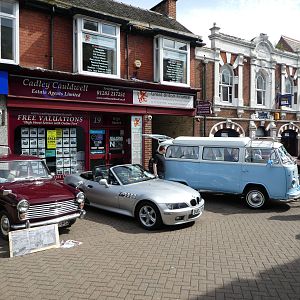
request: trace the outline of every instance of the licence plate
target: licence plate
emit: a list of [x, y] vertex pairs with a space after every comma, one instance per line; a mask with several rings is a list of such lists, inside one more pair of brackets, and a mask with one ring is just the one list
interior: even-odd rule
[[65, 227], [69, 225], [69, 221], [62, 221], [58, 223], [58, 227]]
[[193, 215], [195, 215], [200, 214], [201, 210], [201, 208], [195, 208], [197, 209], [193, 209], [192, 214]]

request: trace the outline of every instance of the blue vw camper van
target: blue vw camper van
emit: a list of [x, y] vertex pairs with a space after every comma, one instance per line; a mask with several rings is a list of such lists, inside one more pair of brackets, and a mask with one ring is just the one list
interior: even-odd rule
[[259, 208], [264, 206], [269, 199], [283, 201], [287, 201], [300, 198], [300, 191], [297, 166], [294, 160], [289, 154], [281, 143], [268, 139], [255, 139], [235, 137], [183, 137], [171, 138], [158, 138], [160, 145], [167, 145], [166, 158], [166, 168], [165, 179], [183, 183], [203, 192], [224, 193], [241, 195], [245, 200], [247, 205], [252, 208]]

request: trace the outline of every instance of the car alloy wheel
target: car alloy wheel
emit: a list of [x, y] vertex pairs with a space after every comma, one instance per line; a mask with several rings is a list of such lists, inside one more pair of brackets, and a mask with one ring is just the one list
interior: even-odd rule
[[160, 227], [162, 223], [160, 213], [158, 209], [155, 205], [150, 202], [143, 202], [138, 208], [138, 219], [142, 227], [149, 230], [154, 229], [156, 229]]

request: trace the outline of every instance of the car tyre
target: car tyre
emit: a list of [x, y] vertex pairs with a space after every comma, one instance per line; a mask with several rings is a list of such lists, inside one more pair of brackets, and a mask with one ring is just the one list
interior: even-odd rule
[[136, 217], [143, 228], [147, 230], [154, 230], [160, 228], [162, 225], [162, 220], [160, 212], [156, 205], [149, 201], [146, 201], [139, 204], [136, 210]]
[[250, 208], [255, 209], [261, 208], [266, 205], [266, 203], [268, 200], [268, 196], [266, 192], [263, 188], [255, 186], [248, 188], [246, 191], [245, 197], [246, 203]]
[[8, 240], [9, 236], [10, 228], [10, 220], [6, 212], [4, 211], [0, 211], [0, 235], [4, 240]]

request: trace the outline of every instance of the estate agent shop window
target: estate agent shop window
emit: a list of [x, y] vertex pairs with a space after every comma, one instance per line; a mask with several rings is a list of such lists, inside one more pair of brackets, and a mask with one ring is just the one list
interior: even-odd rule
[[120, 28], [114, 24], [106, 23], [98, 20], [83, 18], [85, 17], [76, 17], [74, 23], [75, 57], [75, 69], [80, 73], [97, 76], [102, 76], [116, 78], [120, 78]]
[[189, 86], [190, 84], [189, 77], [190, 79], [190, 46], [188, 43], [167, 38], [161, 37], [156, 37], [154, 41], [155, 52], [154, 65], [155, 81], [160, 82], [166, 84]]
[[18, 43], [19, 39], [19, 7], [17, 2], [13, 1], [0, 1], [0, 63], [7, 63], [18, 64], [19, 56], [19, 47]]

